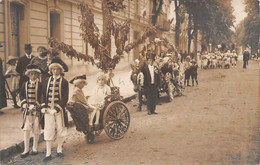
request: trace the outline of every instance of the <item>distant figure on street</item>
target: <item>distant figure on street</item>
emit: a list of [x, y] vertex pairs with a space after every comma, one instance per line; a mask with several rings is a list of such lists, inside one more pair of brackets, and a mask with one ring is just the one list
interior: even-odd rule
[[250, 55], [248, 51], [249, 50], [245, 50], [243, 54], [243, 69], [244, 67], [245, 69], [248, 64], [249, 57]]
[[32, 52], [32, 48], [31, 44], [25, 44], [25, 48], [24, 46], [25, 51], [25, 55], [19, 58], [18, 61], [16, 68], [16, 70], [20, 75], [19, 88], [21, 88], [22, 84], [27, 81], [29, 80], [27, 76], [24, 75], [24, 72], [27, 66], [30, 62], [33, 57], [35, 57], [31, 54]]
[[155, 56], [156, 55], [152, 53], [147, 55], [147, 61], [148, 65], [146, 65], [142, 68], [142, 72], [144, 75], [144, 85], [145, 91], [147, 98], [147, 105], [148, 115], [154, 114], [158, 114], [156, 111], [155, 113], [157, 101], [158, 95], [158, 88], [160, 84], [160, 79], [159, 74], [160, 76], [159, 70], [155, 65], [154, 67]]
[[30, 133], [32, 130], [33, 136], [33, 147], [31, 153], [31, 155], [37, 155], [38, 153], [38, 145], [39, 137], [41, 130], [40, 124], [41, 114], [40, 106], [41, 102], [41, 94], [42, 84], [40, 83], [38, 78], [41, 72], [40, 68], [36, 65], [28, 65], [25, 71], [25, 75], [29, 77], [29, 80], [24, 83], [21, 88], [20, 95], [21, 105], [23, 113], [23, 123], [22, 127], [24, 134], [24, 152], [20, 155], [22, 159], [28, 156], [29, 156]]
[[197, 74], [198, 65], [194, 59], [191, 61], [190, 72], [192, 80], [192, 86], [194, 86], [194, 79], [195, 81], [197, 86], [198, 86], [198, 82], [197, 78], [198, 72]]
[[3, 69], [2, 60], [0, 56], [0, 114], [4, 114], [3, 113], [1, 110], [2, 108], [7, 107], [6, 95], [5, 90], [5, 81], [3, 73]]
[[191, 86], [189, 85], [190, 73], [190, 69], [191, 63], [190, 62], [190, 58], [188, 55], [185, 59], [184, 66], [183, 65], [184, 69], [185, 76], [184, 85], [188, 84], [187, 85], [187, 86]]

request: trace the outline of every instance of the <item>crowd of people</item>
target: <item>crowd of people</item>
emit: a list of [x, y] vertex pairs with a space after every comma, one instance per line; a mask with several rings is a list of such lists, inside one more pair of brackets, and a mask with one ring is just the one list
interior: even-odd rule
[[[57, 156], [62, 157], [63, 156], [62, 146], [64, 142], [64, 138], [67, 134], [68, 116], [65, 108], [69, 99], [69, 83], [73, 84], [74, 88], [71, 100], [72, 102], [82, 104], [89, 114], [87, 119], [90, 129], [99, 125], [100, 111], [104, 108], [106, 96], [111, 94], [110, 82], [113, 76], [112, 72], [105, 74], [100, 72], [97, 77], [97, 82], [96, 86], [93, 90], [91, 99], [84, 95], [82, 88], [87, 85], [86, 75], [78, 75], [68, 82], [64, 77], [64, 73], [68, 71], [68, 66], [58, 57], [59, 53], [55, 51], [50, 51], [41, 46], [37, 48], [38, 56], [32, 55], [32, 46], [29, 44], [25, 44], [25, 55], [19, 58], [12, 57], [7, 61], [8, 67], [5, 75], [11, 75], [11, 92], [15, 93], [18, 89], [23, 117], [22, 129], [24, 133], [24, 151], [21, 155], [21, 158], [38, 154], [38, 142], [41, 129], [44, 129], [44, 139], [46, 142], [46, 156], [43, 161], [48, 161], [52, 159], [51, 154], [51, 149], [52, 143], [56, 138], [57, 144]], [[186, 56], [184, 60], [181, 55], [168, 54], [164, 53], [157, 55], [151, 52], [147, 52], [144, 54], [140, 54], [139, 58], [131, 65], [132, 69], [131, 79], [134, 85], [134, 90], [138, 96], [138, 111], [142, 111], [143, 98], [145, 95], [146, 100], [148, 115], [157, 114], [156, 107], [161, 92], [166, 92], [169, 97], [169, 101], [173, 100], [175, 90], [178, 96], [186, 86], [191, 86], [198, 85], [198, 75], [197, 71], [199, 67], [204, 69], [211, 68], [225, 68], [236, 67], [238, 58], [237, 54], [233, 51], [224, 53], [218, 52], [205, 54], [200, 57], [201, 61], [200, 67], [194, 57]], [[5, 86], [1, 83], [1, 93], [0, 108], [6, 107]], [[31, 131], [33, 134], [33, 146], [31, 152], [29, 152], [30, 135]], [[246, 67], [249, 54], [245, 50], [244, 55], [244, 67]], [[1, 68], [0, 77], [2, 82], [5, 82], [2, 70], [2, 60], [0, 59]], [[14, 108], [19, 107], [14, 101]]]
[[228, 69], [232, 67], [236, 67], [237, 66], [238, 56], [234, 49], [232, 52], [229, 50], [225, 53], [218, 51], [217, 51], [213, 53], [206, 53], [201, 56], [201, 68], [204, 69], [211, 69], [220, 68], [224, 68]]
[[184, 62], [181, 62], [181, 56], [176, 57], [172, 54], [163, 54], [157, 55], [153, 53], [148, 52], [144, 55], [140, 54], [139, 59], [135, 60], [135, 62], [131, 65], [132, 71], [131, 75], [131, 79], [134, 85], [134, 90], [137, 94], [138, 102], [138, 107], [137, 111], [141, 111], [144, 98], [147, 100], [147, 105], [148, 115], [157, 114], [155, 111], [157, 102], [161, 92], [166, 92], [169, 98], [169, 101], [173, 100], [174, 96], [174, 91], [176, 91], [177, 95], [181, 95], [181, 92], [184, 86], [191, 86], [189, 82], [192, 78], [192, 86], [198, 85], [198, 72], [197, 74], [198, 65], [196, 61], [189, 56], [186, 57]]
[[[110, 72], [107, 74], [100, 72], [97, 77], [97, 83], [92, 93], [92, 98], [88, 101], [88, 97], [84, 95], [82, 88], [87, 85], [86, 75], [78, 75], [68, 82], [64, 77], [64, 73], [68, 71], [68, 67], [59, 57], [59, 53], [55, 51], [50, 51], [41, 46], [37, 48], [38, 56], [32, 55], [32, 46], [29, 44], [25, 44], [25, 55], [19, 58], [12, 58], [7, 63], [9, 66], [6, 72], [6, 75], [11, 75], [12, 91], [19, 89], [19, 95], [23, 117], [22, 129], [24, 134], [24, 151], [20, 154], [21, 158], [24, 158], [30, 155], [34, 155], [38, 154], [38, 146], [39, 136], [42, 128], [44, 131], [44, 139], [46, 142], [46, 157], [42, 160], [46, 162], [52, 159], [51, 150], [53, 141], [56, 140], [57, 144], [57, 157], [63, 157], [62, 146], [64, 142], [64, 137], [67, 135], [68, 119], [67, 111], [65, 109], [69, 99], [69, 82], [74, 85], [74, 88], [71, 101], [77, 103], [84, 105], [85, 109], [90, 115], [85, 119], [89, 121], [90, 129], [92, 129], [99, 126], [100, 110], [104, 109], [105, 101], [105, 97], [111, 94], [110, 88], [108, 85], [112, 75]], [[7, 107], [5, 93], [5, 83], [1, 83], [1, 108]], [[33, 144], [31, 152], [29, 148], [31, 132], [33, 135]], [[2, 59], [1, 62], [1, 82], [5, 82], [5, 78], [2, 71]], [[15, 102], [15, 109], [18, 106]]]

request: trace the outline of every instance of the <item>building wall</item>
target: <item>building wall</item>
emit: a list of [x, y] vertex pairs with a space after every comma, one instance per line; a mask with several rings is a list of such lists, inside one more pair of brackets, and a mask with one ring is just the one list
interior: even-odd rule
[[5, 47], [6, 43], [5, 45], [5, 12], [4, 3], [0, 3], [0, 42], [3, 47], [0, 47], [0, 56], [3, 61], [5, 61], [2, 63], [5, 63], [6, 60], [5, 53], [6, 52]]
[[[80, 35], [81, 31], [79, 27], [80, 25], [78, 18], [80, 15], [80, 11], [77, 7], [78, 0], [73, 1], [73, 0], [56, 1], [52, 0], [11, 0], [14, 2], [23, 6], [24, 6], [24, 19], [20, 21], [19, 25], [20, 33], [20, 56], [24, 55], [24, 44], [31, 43], [33, 47], [33, 53], [37, 56], [37, 46], [43, 46], [48, 47], [47, 38], [50, 37], [50, 12], [54, 12], [60, 14], [60, 40], [70, 45], [79, 52], [93, 55], [94, 51], [88, 43], [85, 43]], [[142, 35], [146, 27], [150, 24], [151, 10], [152, 5], [150, 0], [125, 0], [126, 9], [119, 12], [113, 13], [116, 21], [121, 22], [127, 19], [131, 19], [130, 31], [127, 43], [132, 42], [136, 38], [135, 33]], [[10, 6], [8, 12], [7, 17], [3, 19], [3, 4], [0, 4], [0, 42], [4, 42], [1, 31], [4, 31], [7, 37], [7, 47], [5, 52], [3, 52], [3, 48], [0, 48], [0, 56], [6, 57], [11, 53], [7, 53], [8, 51], [12, 51], [13, 43], [11, 43], [11, 35], [9, 30], [3, 30], [2, 20], [7, 21], [7, 29], [11, 28]], [[86, 0], [93, 12], [95, 22], [99, 29], [101, 35], [103, 31], [103, 26], [102, 5], [101, 0]], [[128, 53], [124, 53], [122, 61], [132, 61], [138, 56], [133, 54], [142, 48], [141, 45]], [[62, 57], [68, 65], [77, 65], [84, 64], [84, 62], [70, 59], [62, 55]], [[117, 52], [114, 43], [114, 39], [112, 36], [111, 41], [111, 50], [113, 56]], [[9, 0], [3, 0], [6, 4], [10, 5], [11, 1]], [[165, 15], [160, 17], [158, 22], [163, 22], [160, 19], [165, 19]]]

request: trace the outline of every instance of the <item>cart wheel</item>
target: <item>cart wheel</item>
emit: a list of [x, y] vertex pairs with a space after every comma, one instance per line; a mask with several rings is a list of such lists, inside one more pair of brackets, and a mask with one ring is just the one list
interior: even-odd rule
[[103, 130], [104, 129], [100, 129], [100, 130], [93, 131], [93, 135], [95, 136], [99, 136]]
[[107, 106], [104, 112], [103, 119], [103, 126], [106, 133], [111, 139], [119, 139], [123, 138], [127, 131], [130, 123], [130, 115], [127, 106], [121, 101], [114, 101]]
[[86, 136], [87, 143], [89, 144], [93, 144], [94, 142], [94, 137], [95, 137], [92, 133], [88, 133]]

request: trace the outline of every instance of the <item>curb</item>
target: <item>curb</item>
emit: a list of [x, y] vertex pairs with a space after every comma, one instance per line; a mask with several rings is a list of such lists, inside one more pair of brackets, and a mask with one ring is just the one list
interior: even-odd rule
[[[14, 145], [8, 148], [4, 149], [0, 151], [0, 161], [1, 159], [0, 165], [2, 161], [19, 153], [23, 152], [24, 147], [24, 143], [23, 141], [17, 144], [14, 144]], [[127, 97], [121, 100], [125, 103], [129, 102], [137, 97], [135, 96], [137, 95], [133, 95], [129, 97]], [[40, 135], [39, 142], [37, 143], [42, 143], [40, 142], [44, 141], [44, 135], [42, 132]], [[70, 122], [69, 120], [68, 126], [69, 128], [74, 126], [74, 123], [72, 119]], [[30, 147], [31, 147], [33, 142], [33, 138], [31, 136], [30, 141]]]

